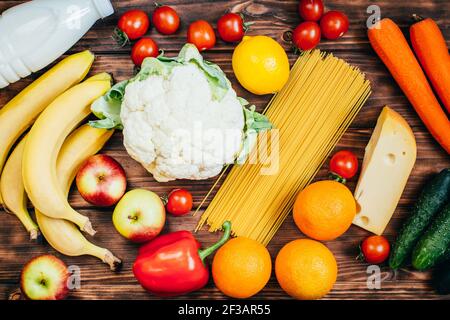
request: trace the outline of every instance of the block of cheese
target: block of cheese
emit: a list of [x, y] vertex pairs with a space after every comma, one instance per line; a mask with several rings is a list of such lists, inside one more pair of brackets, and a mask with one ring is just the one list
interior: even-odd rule
[[355, 192], [355, 198], [357, 202], [357, 213], [354, 219], [354, 224], [378, 235], [383, 233], [397, 206], [406, 185], [409, 176], [415, 163], [417, 150], [414, 134], [405, 119], [395, 111], [386, 106], [379, 117], [374, 131], [366, 148], [360, 176]]

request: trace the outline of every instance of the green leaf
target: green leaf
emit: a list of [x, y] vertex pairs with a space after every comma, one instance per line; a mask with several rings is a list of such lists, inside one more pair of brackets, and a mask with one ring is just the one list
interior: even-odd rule
[[185, 64], [188, 63], [193, 63], [197, 65], [204, 73], [207, 79], [213, 94], [213, 99], [220, 101], [226, 94], [231, 87], [231, 84], [224, 73], [219, 66], [210, 62], [205, 60], [198, 50], [195, 45], [191, 44], [186, 44], [182, 49], [178, 57], [177, 61]]
[[240, 152], [236, 160], [236, 164], [243, 164], [254, 147], [257, 142], [257, 137], [259, 132], [265, 131], [269, 130], [273, 128], [272, 124], [266, 116], [259, 113], [255, 111], [256, 107], [253, 105], [248, 108], [245, 106], [249, 105], [248, 101], [242, 98], [238, 98], [243, 108], [244, 116], [245, 120], [244, 133], [244, 137], [242, 147]]
[[122, 124], [120, 116], [121, 105], [125, 91], [126, 86], [128, 85], [128, 81], [123, 81], [113, 86], [107, 94], [101, 97], [95, 101], [91, 106], [91, 110], [97, 118], [101, 119], [97, 121], [90, 121], [89, 124], [93, 127], [97, 128], [112, 129], [122, 129]]

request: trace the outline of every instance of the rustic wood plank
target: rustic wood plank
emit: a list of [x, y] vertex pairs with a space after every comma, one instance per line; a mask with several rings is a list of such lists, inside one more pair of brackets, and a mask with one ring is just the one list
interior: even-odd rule
[[[330, 1], [325, 1], [327, 9], [338, 9], [346, 12], [351, 22], [350, 32], [340, 41], [323, 41], [320, 47], [331, 52], [360, 68], [372, 82], [373, 94], [351, 127], [338, 144], [337, 149], [347, 148], [352, 150], [362, 159], [365, 147], [382, 107], [387, 104], [402, 114], [414, 129], [418, 145], [418, 159], [396, 212], [385, 233], [389, 240], [393, 240], [425, 181], [433, 174], [446, 167], [450, 167], [450, 158], [431, 137], [400, 90], [368, 44], [365, 28], [366, 9], [372, 2], [363, 0], [351, 1]], [[16, 219], [0, 210], [0, 299], [6, 299], [9, 293], [17, 287], [20, 270], [29, 258], [40, 254], [51, 253], [59, 256], [70, 265], [79, 265], [82, 271], [82, 289], [72, 292], [71, 299], [155, 299], [140, 287], [131, 272], [131, 266], [136, 254], [137, 246], [123, 239], [113, 228], [110, 209], [95, 209], [89, 206], [74, 189], [70, 197], [71, 204], [82, 213], [90, 217], [98, 233], [91, 241], [108, 248], [125, 261], [124, 270], [118, 274], [109, 272], [107, 266], [93, 257], [64, 257], [45, 244], [32, 244]], [[369, 290], [366, 285], [367, 273], [367, 264], [355, 260], [358, 244], [369, 233], [353, 225], [341, 238], [326, 243], [336, 256], [340, 270], [337, 283], [326, 299], [438, 299], [430, 286], [431, 272], [417, 272], [410, 269], [401, 270], [394, 278], [386, 267], [382, 267], [384, 279], [381, 290]], [[255, 21], [250, 34], [264, 34], [274, 37], [288, 50], [290, 45], [283, 40], [284, 32], [291, 30], [299, 21], [296, 11], [297, 1], [258, 0], [252, 1], [184, 1], [168, 0], [163, 2], [172, 5], [179, 12], [183, 21], [182, 28], [173, 36], [161, 36], [153, 30], [149, 33], [169, 55], [175, 54], [185, 42], [185, 35], [188, 23], [202, 17], [215, 22], [222, 13], [228, 10], [243, 12], [249, 21]], [[132, 76], [133, 68], [129, 58], [130, 47], [118, 48], [109, 36], [118, 18], [117, 14], [95, 26], [70, 52], [75, 52], [85, 49], [91, 49], [98, 56], [91, 73], [110, 71], [118, 81]], [[192, 191], [197, 206], [214, 183], [214, 179], [194, 182], [182, 181], [158, 183], [136, 162], [129, 157], [123, 147], [121, 133], [116, 133], [102, 152], [114, 156], [124, 167], [128, 175], [129, 188], [141, 187], [153, 190], [161, 195], [177, 187], [185, 187]], [[391, 17], [406, 31], [409, 24], [409, 14], [416, 13], [434, 18], [442, 28], [448, 44], [450, 44], [450, 24], [448, 18], [450, 3], [446, 0], [422, 1], [391, 1], [386, 0], [376, 2], [382, 8], [381, 15]], [[269, 96], [253, 96], [240, 87], [233, 74], [230, 62], [233, 46], [219, 41], [214, 49], [205, 53], [206, 58], [219, 64], [227, 74], [239, 94], [257, 105], [258, 110], [262, 110], [269, 100]], [[268, 247], [273, 259], [282, 246], [292, 240], [303, 236], [292, 221], [292, 216], [288, 218]], [[183, 229], [193, 230], [202, 212], [197, 215], [180, 218], [169, 217], [165, 232]], [[266, 299], [290, 299], [280, 288], [273, 274], [268, 286], [254, 298]], [[6, 88], [0, 92], [0, 107], [4, 104], [40, 74], [39, 73]], [[130, 8], [139, 8], [151, 11], [151, 2], [144, 0], [114, 0], [114, 4], [119, 14]], [[225, 299], [211, 281], [206, 288], [181, 299]], [[206, 232], [204, 227], [196, 236], [205, 245], [212, 244], [219, 235]], [[24, 1], [0, 1], [0, 12]], [[327, 164], [319, 172], [317, 179], [325, 179], [327, 175]], [[292, 63], [296, 56], [289, 50]], [[348, 183], [352, 190], [355, 185], [355, 181]]]

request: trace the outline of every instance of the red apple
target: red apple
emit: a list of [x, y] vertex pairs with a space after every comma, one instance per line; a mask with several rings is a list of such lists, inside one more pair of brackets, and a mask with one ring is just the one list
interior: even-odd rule
[[82, 166], [78, 172], [76, 179], [76, 183], [78, 190], [83, 198], [90, 203], [97, 206], [108, 207], [117, 203], [122, 197], [126, 190], [126, 177], [124, 169], [122, 167], [116, 160], [109, 156], [105, 155], [96, 155], [89, 158]]
[[142, 189], [136, 189], [126, 193], [117, 205], [113, 214], [113, 223], [117, 231], [124, 237], [134, 242], [140, 243], [149, 241], [157, 236], [164, 227], [166, 215], [164, 205], [159, 196], [150, 191]]
[[31, 259], [24, 267], [21, 274], [21, 291], [26, 297], [32, 300], [60, 300], [66, 298], [69, 292], [68, 283], [69, 273], [67, 267], [63, 261], [52, 255], [44, 255]]

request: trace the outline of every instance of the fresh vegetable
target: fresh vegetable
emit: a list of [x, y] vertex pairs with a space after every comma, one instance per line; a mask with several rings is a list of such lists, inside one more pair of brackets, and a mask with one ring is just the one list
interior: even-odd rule
[[167, 211], [171, 214], [176, 216], [180, 216], [188, 214], [192, 209], [193, 205], [193, 201], [192, 196], [190, 192], [184, 189], [176, 189], [171, 192], [168, 196], [166, 206]]
[[224, 233], [222, 237], [217, 243], [206, 249], [200, 250], [201, 245], [193, 236], [189, 231], [179, 231], [163, 235], [148, 243], [141, 247], [137, 258], [133, 265], [133, 272], [136, 278], [143, 287], [147, 290], [158, 296], [167, 297], [183, 295], [203, 288], [207, 284], [209, 277], [209, 272], [204, 260], [208, 256], [228, 241], [231, 231], [231, 225], [228, 221], [223, 224]]
[[413, 267], [419, 270], [425, 270], [431, 268], [442, 259], [450, 245], [450, 204], [447, 204], [439, 213], [426, 232], [420, 239], [415, 248], [412, 255], [412, 261]]
[[450, 294], [450, 260], [449, 260], [437, 267], [433, 274], [433, 284], [437, 292], [442, 295], [446, 295]]
[[63, 142], [82, 120], [90, 114], [90, 106], [93, 101], [107, 92], [111, 86], [111, 78], [109, 74], [101, 73], [68, 90], [53, 101], [38, 118], [28, 134], [22, 161], [22, 173], [25, 189], [31, 201], [36, 209], [53, 218], [65, 219], [73, 222], [78, 225], [80, 229], [92, 235], [95, 234], [88, 217], [82, 215], [72, 208], [64, 194], [60, 189], [57, 176], [55, 163]]
[[376, 24], [373, 28], [369, 29], [368, 34], [371, 45], [389, 70], [396, 81], [405, 94], [428, 129], [434, 137], [449, 154], [450, 152], [450, 122], [435, 96], [419, 64], [400, 29], [392, 20], [385, 18]]
[[280, 91], [286, 83], [289, 77], [290, 67], [288, 58], [285, 51], [276, 41], [269, 37], [263, 36], [245, 36], [242, 42], [235, 48], [232, 59], [233, 70], [240, 84], [246, 89], [252, 93], [259, 95], [272, 94]]
[[301, 18], [306, 21], [319, 21], [322, 16], [324, 11], [324, 7], [323, 2], [322, 0], [300, 0], [299, 7], [299, 13]]
[[[271, 125], [266, 117], [255, 112], [253, 107], [247, 108], [248, 102], [237, 97], [226, 76], [218, 66], [204, 60], [195, 46], [188, 44], [183, 47], [178, 57], [170, 58], [162, 56], [145, 59], [140, 72], [135, 78], [117, 84], [103, 97], [97, 100], [92, 106], [92, 112], [102, 120], [90, 122], [92, 126], [102, 128], [124, 128], [124, 144], [131, 157], [140, 162], [159, 182], [177, 179], [204, 179], [218, 175], [225, 164], [229, 164], [246, 156], [253, 145], [256, 132], [270, 129]], [[212, 135], [210, 128], [216, 129]]]
[[294, 29], [292, 36], [292, 40], [295, 46], [299, 49], [303, 51], [314, 49], [318, 45], [320, 41], [321, 33], [319, 25], [315, 22], [308, 21], [300, 24]]
[[317, 241], [306, 239], [301, 239], [288, 242], [279, 252], [276, 258], [275, 265], [275, 272], [278, 282], [283, 290], [295, 299], [306, 300], [320, 299], [330, 291], [336, 282], [338, 269], [336, 260], [332, 252], [323, 244]]
[[216, 38], [213, 27], [205, 20], [199, 20], [194, 22], [189, 26], [187, 36], [187, 42], [193, 44], [197, 47], [199, 51], [204, 51], [213, 48], [216, 42]]
[[40, 232], [38, 227], [31, 217], [28, 208], [27, 209], [28, 199], [22, 181], [22, 158], [26, 140], [26, 135], [17, 145], [12, 152], [7, 161], [1, 175], [0, 188], [0, 194], [2, 194], [4, 205], [3, 205], [6, 210], [16, 216], [30, 235], [30, 240], [36, 240], [39, 238]]
[[245, 299], [254, 296], [265, 287], [271, 276], [272, 266], [271, 258], [269, 252], [265, 246], [254, 240], [243, 237], [237, 237], [229, 241], [218, 250], [214, 257], [212, 265], [212, 275], [216, 286], [221, 292], [230, 297], [240, 299]]
[[152, 38], [148, 37], [140, 39], [138, 42], [136, 42], [132, 49], [132, 53], [131, 54], [132, 60], [135, 65], [140, 67], [145, 58], [152, 57], [157, 57], [159, 54], [159, 50], [158, 46]]
[[125, 238], [137, 243], [143, 243], [151, 240], [160, 234], [164, 226], [166, 218], [165, 209], [162, 201], [156, 194], [150, 191], [142, 189], [135, 189], [126, 193], [116, 206], [113, 213], [113, 224], [117, 231]]
[[140, 10], [129, 10], [122, 15], [118, 21], [118, 25], [115, 31], [114, 37], [119, 44], [123, 46], [130, 42], [130, 40], [135, 40], [140, 38], [146, 34], [150, 26], [150, 22], [148, 16], [144, 11]]
[[[67, 57], [45, 73], [0, 109], [0, 174], [2, 171], [7, 157], [15, 143], [24, 132], [30, 127], [41, 112], [57, 97], [69, 88], [83, 80], [90, 68], [94, 60], [94, 56], [90, 51], [85, 51]], [[0, 203], [4, 203], [3, 202], [0, 195]]]
[[450, 169], [444, 169], [435, 177], [431, 181], [425, 185], [414, 206], [411, 214], [403, 226], [392, 248], [389, 264], [392, 269], [397, 269], [402, 266], [413, 250], [420, 237], [432, 221], [438, 212], [442, 210], [446, 202], [450, 201]]
[[356, 174], [358, 170], [358, 160], [355, 154], [350, 151], [346, 150], [341, 150], [332, 157], [330, 161], [330, 170], [333, 175], [337, 177], [339, 182], [345, 183], [347, 179], [353, 178]]
[[349, 27], [349, 21], [346, 15], [339, 11], [329, 11], [323, 15], [320, 21], [320, 26], [322, 35], [327, 39], [332, 40], [338, 39], [344, 35], [348, 31]]
[[301, 191], [298, 195], [294, 204], [293, 213], [294, 220], [297, 226], [303, 233], [312, 238], [318, 240], [332, 240], [340, 236], [347, 231], [351, 224], [356, 213], [356, 204], [352, 194], [348, 188], [344, 185], [335, 181], [320, 181], [311, 184]]
[[[99, 259], [110, 266], [112, 271], [118, 271], [123, 263], [108, 250], [93, 244], [87, 240], [76, 225], [64, 219], [56, 219], [48, 217], [40, 212], [39, 210], [35, 210], [36, 218], [40, 229], [46, 240], [54, 249], [63, 254], [69, 256], [77, 256], [90, 255]], [[80, 165], [88, 158], [98, 152], [113, 135], [114, 130], [97, 129], [93, 128], [86, 124], [77, 129], [65, 140], [57, 159], [56, 168], [60, 189], [67, 198], [72, 183]]]
[[152, 18], [153, 24], [158, 31], [163, 34], [168, 35], [175, 33], [178, 29], [180, 24], [180, 19], [177, 13], [174, 9], [166, 5], [162, 6], [158, 5], [157, 6], [153, 13]]
[[116, 160], [109, 156], [105, 155], [95, 155], [86, 160], [82, 165], [77, 173], [76, 180], [77, 189], [84, 200], [94, 205], [102, 207], [107, 207], [115, 205], [122, 197], [125, 193], [127, 184], [125, 172], [121, 165]]
[[416, 15], [413, 16], [416, 21], [417, 22], [410, 27], [410, 38], [415, 54], [432, 85], [435, 91], [440, 98], [442, 103], [450, 114], [450, 57], [445, 39], [436, 22], [430, 18], [424, 19]]
[[378, 119], [376, 126], [366, 147], [360, 176], [354, 194], [358, 206], [358, 210], [353, 223], [362, 228], [379, 235], [383, 233], [394, 213], [415, 163], [417, 155], [417, 150], [415, 136], [407, 122], [401, 115], [385, 105]]
[[69, 293], [69, 289], [68, 286], [70, 273], [65, 263], [53, 255], [43, 255], [32, 259], [24, 266], [21, 275], [21, 291], [28, 299], [35, 300], [61, 300], [66, 298]]
[[361, 252], [366, 262], [372, 264], [380, 264], [384, 262], [389, 257], [390, 249], [390, 245], [388, 241], [385, 237], [376, 235], [374, 236], [370, 236], [365, 239], [364, 240], [361, 245]]
[[220, 36], [223, 41], [228, 42], [237, 42], [241, 41], [250, 24], [244, 22], [243, 18], [240, 14], [232, 13], [227, 13], [220, 18], [217, 23], [217, 29]]

